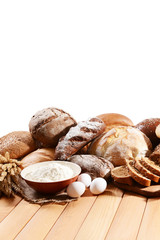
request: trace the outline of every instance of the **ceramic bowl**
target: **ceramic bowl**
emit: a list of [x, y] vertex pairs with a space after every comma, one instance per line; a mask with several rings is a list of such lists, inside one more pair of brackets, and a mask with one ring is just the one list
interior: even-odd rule
[[[65, 188], [71, 183], [75, 181], [79, 177], [77, 176], [81, 173], [81, 169], [80, 166], [74, 163], [66, 161], [59, 161], [55, 160], [53, 161], [49, 161], [33, 164], [25, 168], [21, 171], [21, 177], [25, 180], [27, 184], [35, 190], [41, 193], [53, 194], [57, 193], [61, 191]], [[73, 173], [72, 177], [66, 179], [60, 180], [56, 180], [51, 182], [35, 181], [27, 178], [27, 174], [34, 170], [39, 168], [40, 167], [45, 167], [49, 165], [46, 164], [50, 164], [53, 163], [53, 165], [50, 165], [50, 167], [54, 166], [54, 162], [55, 163], [58, 163], [68, 167], [72, 169]]]

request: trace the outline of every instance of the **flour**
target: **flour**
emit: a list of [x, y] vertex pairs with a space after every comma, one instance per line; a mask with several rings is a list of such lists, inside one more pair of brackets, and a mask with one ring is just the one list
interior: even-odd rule
[[30, 172], [26, 173], [25, 177], [27, 180], [41, 182], [50, 182], [63, 180], [71, 178], [73, 175], [73, 171], [70, 167], [63, 165], [59, 163], [51, 163], [44, 166], [38, 166], [37, 168], [33, 168]]

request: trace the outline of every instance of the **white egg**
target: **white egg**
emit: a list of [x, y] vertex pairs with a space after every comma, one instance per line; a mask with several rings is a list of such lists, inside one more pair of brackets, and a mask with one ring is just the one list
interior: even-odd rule
[[100, 178], [96, 178], [91, 182], [90, 187], [90, 189], [91, 193], [97, 195], [102, 193], [106, 190], [107, 184], [106, 180], [104, 178], [98, 177]]
[[85, 183], [83, 184], [87, 187], [89, 187], [90, 183], [91, 183], [91, 179], [90, 175], [86, 173], [83, 173], [79, 175], [78, 180], [80, 182]]
[[74, 182], [68, 185], [67, 190], [68, 197], [69, 196], [75, 198], [80, 197], [85, 191], [85, 185], [81, 182], [77, 181], [75, 182]]

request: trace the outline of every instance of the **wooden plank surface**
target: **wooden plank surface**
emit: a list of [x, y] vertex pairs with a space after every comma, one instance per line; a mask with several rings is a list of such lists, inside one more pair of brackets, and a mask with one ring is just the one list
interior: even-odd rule
[[123, 198], [116, 213], [108, 233], [105, 239], [108, 240], [135, 240], [138, 233], [139, 227], [141, 223], [147, 200], [146, 198], [139, 195], [134, 194], [130, 193], [125, 193], [127, 194], [124, 194]]
[[0, 200], [0, 239], [11, 240], [24, 240], [28, 239], [33, 240], [51, 240], [49, 239], [59, 240], [63, 239], [68, 240], [79, 240], [83, 239], [102, 240], [144, 240], [160, 240], [160, 198], [147, 199], [147, 198], [139, 195], [127, 192], [126, 193], [110, 184], [104, 194], [97, 196], [93, 195], [88, 191], [80, 198], [76, 201], [62, 205], [52, 203], [41, 206], [37, 204], [31, 204], [16, 196], [14, 199], [9, 199], [2, 197]]

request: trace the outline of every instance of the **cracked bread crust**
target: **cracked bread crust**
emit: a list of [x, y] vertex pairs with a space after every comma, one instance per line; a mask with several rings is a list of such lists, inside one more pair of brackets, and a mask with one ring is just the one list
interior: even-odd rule
[[40, 142], [40, 147], [55, 147], [57, 144], [59, 139], [67, 133], [70, 128], [71, 127], [76, 125], [76, 121], [67, 113], [60, 109], [59, 109], [51, 107], [50, 108], [46, 108], [39, 111], [32, 117], [29, 123], [29, 129], [31, 133], [34, 138], [35, 139]]
[[70, 128], [70, 129], [66, 135], [60, 139], [58, 145], [56, 146], [55, 153], [55, 159], [64, 160], [68, 159], [70, 157], [74, 154], [80, 149], [87, 144], [92, 140], [101, 134], [102, 134], [105, 128], [105, 125], [103, 121], [98, 118], [90, 118], [89, 120], [80, 122], [74, 127]]

